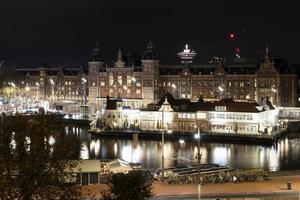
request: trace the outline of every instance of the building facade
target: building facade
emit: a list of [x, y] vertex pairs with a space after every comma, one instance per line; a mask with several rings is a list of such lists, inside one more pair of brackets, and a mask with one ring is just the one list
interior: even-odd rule
[[[106, 64], [102, 58], [100, 49], [97, 45], [93, 50], [88, 63], [88, 67], [74, 68], [52, 67], [43, 66], [39, 68], [25, 69], [16, 69], [24, 74], [24, 83], [22, 87], [29, 85], [31, 89], [28, 95], [49, 100], [56, 102], [71, 100], [90, 104], [96, 110], [104, 112], [106, 105], [106, 100], [107, 96], [114, 98], [121, 98], [125, 106], [133, 108], [146, 108], [148, 104], [155, 103], [168, 92], [175, 98], [196, 100], [200, 97], [209, 100], [225, 98], [231, 98], [235, 100], [253, 100], [259, 102], [267, 98], [275, 105], [285, 107], [292, 106], [296, 106], [298, 102], [297, 87], [297, 75], [292, 72], [287, 65], [283, 65], [275, 59], [271, 58], [267, 49], [265, 55], [259, 64], [239, 63], [227, 63], [220, 61], [213, 63], [201, 65], [196, 65], [191, 63], [192, 59], [189, 56], [189, 62], [171, 66], [165, 65], [161, 65], [153, 47], [152, 43], [149, 43], [143, 55], [133, 54], [123, 54], [121, 49], [118, 50], [115, 61], [110, 64]], [[189, 51], [187, 48], [183, 51]]]
[[201, 98], [197, 101], [194, 102], [186, 99], [176, 99], [169, 93], [156, 104], [150, 105], [146, 108], [138, 109], [133, 109], [123, 106], [123, 102], [122, 99], [107, 99], [107, 105], [104, 117], [105, 123], [105, 127], [109, 129], [138, 129], [144, 131], [160, 131], [164, 130], [168, 132], [187, 133], [194, 133], [198, 127], [201, 127], [204, 132], [234, 134], [270, 134], [279, 129], [278, 118], [278, 110], [274, 108], [270, 101], [267, 99], [260, 103], [261, 105], [251, 101], [235, 101], [229, 98], [225, 98], [215, 101], [205, 101]]

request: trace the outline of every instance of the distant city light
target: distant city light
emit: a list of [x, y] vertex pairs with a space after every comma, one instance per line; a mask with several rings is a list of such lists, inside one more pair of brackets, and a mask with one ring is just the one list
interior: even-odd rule
[[179, 142], [180, 144], [184, 144], [186, 142], [182, 139], [180, 139]]

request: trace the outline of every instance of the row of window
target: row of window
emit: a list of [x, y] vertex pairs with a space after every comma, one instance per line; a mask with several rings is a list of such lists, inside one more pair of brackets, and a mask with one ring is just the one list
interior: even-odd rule
[[[116, 89], [111, 89], [109, 90], [110, 94], [114, 94], [112, 93], [116, 92]], [[141, 94], [141, 90], [140, 89], [136, 89], [136, 93], [137, 95]], [[130, 89], [126, 89], [126, 91], [124, 93], [130, 94], [131, 92], [131, 90]], [[118, 93], [123, 93], [123, 89], [118, 89]]]
[[222, 113], [209, 113], [208, 115], [208, 119], [222, 119], [239, 120], [246, 120], [250, 121], [253, 120], [253, 116], [250, 114], [238, 114], [226, 113], [228, 114]]
[[191, 113], [178, 113], [178, 118], [185, 119], [194, 119], [195, 118], [195, 114]]

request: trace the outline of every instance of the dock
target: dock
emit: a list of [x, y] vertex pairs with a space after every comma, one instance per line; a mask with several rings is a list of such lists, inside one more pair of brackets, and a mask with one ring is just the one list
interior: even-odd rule
[[[282, 131], [272, 135], [262, 134], [251, 134], [251, 135], [235, 133], [223, 133], [201, 132], [201, 140], [204, 142], [223, 142], [236, 143], [257, 144], [272, 145], [274, 141], [275, 141], [282, 135], [286, 133], [286, 131]], [[89, 130], [93, 138], [109, 138], [128, 139], [132, 139], [133, 135], [137, 135], [139, 139], [150, 140], [161, 140], [162, 134], [160, 131], [147, 131], [133, 130], [124, 129], [120, 130], [103, 130], [105, 131]], [[171, 141], [177, 141], [181, 139], [188, 141], [195, 141], [195, 133], [187, 132], [173, 132], [171, 133], [165, 133], [164, 135], [166, 140]]]

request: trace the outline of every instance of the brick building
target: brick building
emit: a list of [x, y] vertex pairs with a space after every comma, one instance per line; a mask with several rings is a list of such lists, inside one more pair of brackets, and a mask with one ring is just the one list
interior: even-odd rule
[[58, 102], [64, 100], [75, 100], [79, 102], [85, 102], [85, 100], [96, 109], [100, 110], [105, 108], [107, 95], [111, 98], [122, 98], [124, 105], [133, 108], [145, 107], [149, 104], [157, 101], [168, 92], [175, 98], [188, 99], [195, 101], [201, 96], [205, 99], [233, 98], [235, 100], [254, 100], [259, 102], [264, 98], [268, 98], [275, 106], [296, 106], [298, 101], [297, 88], [298, 81], [297, 75], [292, 72], [288, 64], [285, 64], [278, 59], [271, 58], [267, 49], [265, 55], [260, 63], [252, 63], [240, 62], [228, 63], [221, 60], [213, 63], [197, 65], [190, 62], [174, 65], [161, 65], [153, 47], [152, 43], [148, 43], [145, 51], [142, 55], [134, 54], [124, 54], [119, 48], [115, 60], [111, 64], [107, 64], [102, 58], [100, 49], [97, 45], [93, 50], [89, 60], [87, 68], [82, 67], [76, 68], [48, 67], [45, 65], [39, 68], [28, 68], [16, 69], [24, 74], [23, 86], [28, 85], [32, 87], [31, 96], [47, 99], [52, 98], [53, 101]]

